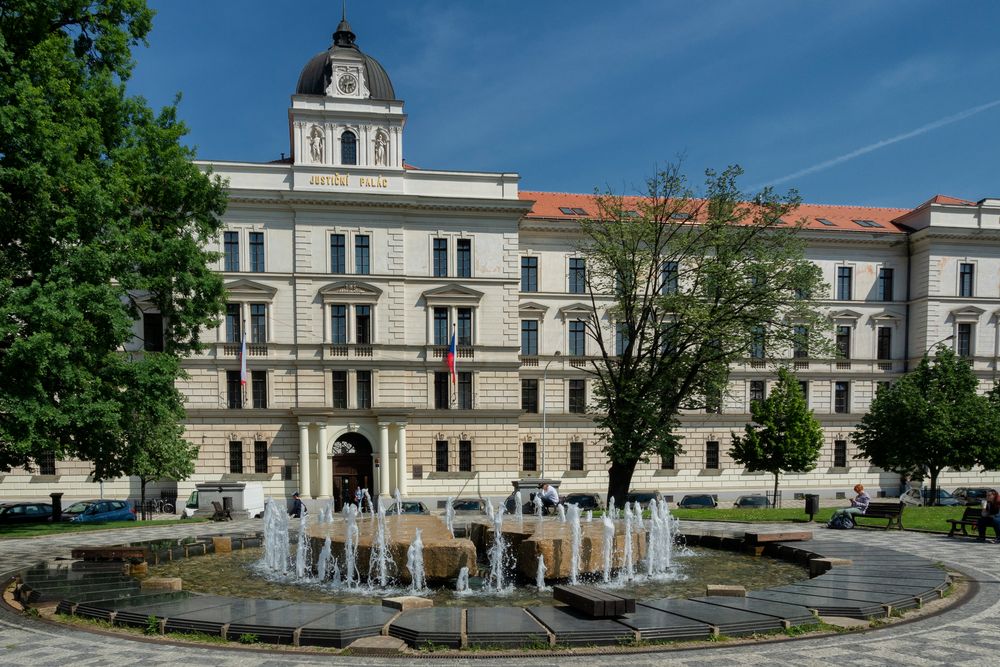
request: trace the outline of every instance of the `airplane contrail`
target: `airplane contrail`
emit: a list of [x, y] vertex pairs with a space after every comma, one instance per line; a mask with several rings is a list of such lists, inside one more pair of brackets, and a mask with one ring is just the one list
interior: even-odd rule
[[845, 154], [819, 163], [785, 176], [768, 181], [761, 185], [755, 186], [751, 189], [756, 189], [765, 185], [777, 185], [797, 178], [824, 170], [885, 147], [929, 132], [965, 119], [1000, 105], [1000, 99], [970, 108], [924, 125], [911, 131], [888, 138], [857, 149]]

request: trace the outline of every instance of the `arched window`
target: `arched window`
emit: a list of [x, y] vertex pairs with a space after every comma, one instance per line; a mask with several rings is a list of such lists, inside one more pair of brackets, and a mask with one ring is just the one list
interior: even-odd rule
[[345, 131], [341, 136], [341, 163], [345, 165], [357, 165], [357, 139], [355, 134], [350, 131]]

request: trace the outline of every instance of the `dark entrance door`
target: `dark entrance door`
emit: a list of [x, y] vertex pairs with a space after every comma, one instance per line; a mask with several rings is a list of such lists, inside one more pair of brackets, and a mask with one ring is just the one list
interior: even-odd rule
[[341, 510], [345, 504], [354, 502], [356, 490], [360, 487], [367, 490], [373, 496], [373, 464], [371, 443], [360, 433], [344, 433], [332, 446], [333, 495], [336, 509]]

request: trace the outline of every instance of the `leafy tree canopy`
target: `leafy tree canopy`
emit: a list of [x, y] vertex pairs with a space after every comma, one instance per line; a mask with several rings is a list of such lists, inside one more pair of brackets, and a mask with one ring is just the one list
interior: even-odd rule
[[853, 436], [859, 450], [855, 458], [866, 458], [883, 469], [922, 474], [930, 477], [932, 503], [936, 496], [938, 474], [947, 467], [969, 467], [978, 464], [994, 469], [1000, 461], [1000, 408], [997, 389], [992, 392], [993, 399], [977, 394], [978, 381], [968, 361], [957, 356], [949, 347], [937, 346], [933, 358], [925, 355], [916, 369], [887, 388], [880, 389]]
[[194, 153], [179, 142], [186, 133], [173, 105], [153, 114], [143, 99], [126, 95], [125, 85], [132, 68], [131, 48], [145, 41], [153, 15], [142, 0], [0, 0], [0, 378], [0, 469], [28, 465], [44, 451], [91, 460], [100, 479], [124, 474], [120, 453], [138, 386], [168, 402], [177, 399], [173, 376], [157, 374], [155, 384], [135, 382], [145, 366], [132, 366], [123, 351], [136, 340], [133, 325], [144, 309], [163, 313], [165, 354], [176, 357], [200, 348], [199, 330], [214, 323], [224, 304], [222, 280], [207, 267], [216, 256], [203, 250], [218, 234], [226, 200], [222, 184], [204, 175], [191, 162]]
[[809, 409], [798, 382], [792, 374], [783, 368], [778, 371], [778, 381], [765, 400], [755, 401], [751, 404], [752, 423], [747, 423], [743, 437], [733, 434], [733, 444], [730, 455], [736, 462], [742, 464], [751, 472], [768, 472], [774, 476], [774, 497], [776, 499], [781, 472], [805, 473], [815, 468], [823, 443], [823, 432], [821, 426]]
[[582, 223], [585, 239], [580, 251], [586, 262], [586, 284], [593, 313], [585, 322], [600, 351], [590, 371], [596, 376], [595, 401], [610, 466], [609, 497], [624, 498], [637, 463], [656, 453], [664, 457], [682, 451], [676, 430], [681, 409], [716, 409], [726, 388], [730, 364], [751, 356], [790, 357], [793, 344], [809, 348], [816, 357], [828, 344], [828, 323], [809, 301], [824, 292], [820, 269], [804, 257], [804, 241], [798, 236], [804, 222], [793, 218], [799, 199], [794, 192], [782, 196], [768, 189], [751, 196], [736, 185], [743, 170], [733, 166], [720, 173], [708, 171], [703, 194], [695, 197], [677, 165], [655, 173], [640, 198], [606, 194], [598, 197], [598, 216]]

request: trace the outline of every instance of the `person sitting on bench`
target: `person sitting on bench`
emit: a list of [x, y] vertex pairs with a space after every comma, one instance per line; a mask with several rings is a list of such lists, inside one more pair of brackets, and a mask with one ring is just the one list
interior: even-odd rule
[[977, 541], [982, 542], [986, 542], [986, 533], [988, 528], [992, 527], [998, 537], [998, 542], [1000, 542], [1000, 494], [994, 489], [990, 489], [987, 493], [985, 501], [983, 503], [982, 516], [977, 520], [978, 535]]
[[854, 516], [863, 515], [867, 510], [870, 500], [869, 496], [865, 493], [863, 484], [857, 484], [852, 488], [857, 495], [851, 500], [851, 506], [846, 508], [842, 508], [835, 511], [831, 518], [831, 523], [835, 517], [849, 515], [853, 519]]
[[546, 483], [541, 486], [541, 500], [544, 508], [555, 508], [559, 503], [559, 496], [557, 490], [549, 484]]

